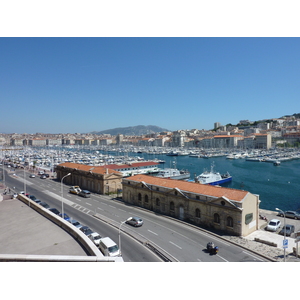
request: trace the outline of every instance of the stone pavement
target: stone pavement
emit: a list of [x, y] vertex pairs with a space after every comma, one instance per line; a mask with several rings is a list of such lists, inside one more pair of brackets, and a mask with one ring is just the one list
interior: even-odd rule
[[[267, 223], [266, 221], [259, 219], [259, 230], [256, 231], [245, 237], [225, 236], [225, 238], [249, 249], [272, 259], [275, 261], [281, 262], [284, 261], [283, 236], [276, 233], [270, 232], [265, 230]], [[286, 250], [286, 262], [300, 262], [300, 257], [296, 258], [296, 257], [293, 253], [293, 247], [297, 247], [297, 243], [295, 243], [295, 239], [290, 237], [285, 237], [288, 241], [288, 247]], [[278, 212], [265, 210], [260, 209], [260, 214], [265, 215], [269, 221], [274, 218], [281, 220], [281, 229], [283, 225], [283, 217], [277, 216]], [[290, 224], [295, 225], [296, 231], [300, 230], [300, 220], [296, 220], [286, 219], [286, 224]], [[272, 246], [256, 241], [255, 242], [255, 238], [268, 242], [272, 243], [277, 244], [277, 247]], [[300, 252], [300, 244], [299, 246], [299, 254]]]

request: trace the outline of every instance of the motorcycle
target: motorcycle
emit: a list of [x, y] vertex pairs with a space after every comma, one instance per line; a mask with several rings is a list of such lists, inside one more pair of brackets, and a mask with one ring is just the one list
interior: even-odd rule
[[259, 215], [259, 218], [266, 221], [267, 223], [268, 221], [267, 217], [263, 215]]
[[218, 246], [215, 246], [214, 243], [210, 242], [207, 244], [207, 250], [211, 255], [216, 254], [217, 254], [219, 250]]

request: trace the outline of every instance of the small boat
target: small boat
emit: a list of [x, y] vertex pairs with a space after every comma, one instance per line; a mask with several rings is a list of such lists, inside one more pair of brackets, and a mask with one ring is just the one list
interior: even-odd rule
[[273, 162], [273, 165], [276, 166], [280, 165], [282, 163], [278, 160], [277, 160]]
[[206, 171], [201, 174], [195, 178], [195, 181], [200, 183], [203, 184], [216, 185], [220, 185], [232, 181], [232, 177], [228, 172], [225, 174], [221, 174], [218, 172], [213, 171], [214, 165], [213, 163], [211, 166], [211, 171], [209, 172]]
[[166, 154], [168, 156], [178, 156], [178, 152], [176, 151], [171, 151]]
[[172, 168], [168, 168], [161, 170], [156, 176], [156, 177], [172, 179], [180, 179], [178, 180], [185, 179], [189, 179], [190, 177], [190, 172], [189, 172], [186, 170], [180, 170]]

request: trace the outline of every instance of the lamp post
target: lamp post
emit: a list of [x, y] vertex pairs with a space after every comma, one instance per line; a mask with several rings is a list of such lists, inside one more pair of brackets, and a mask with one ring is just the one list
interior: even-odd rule
[[[286, 226], [285, 228], [286, 222], [285, 213], [280, 209], [278, 208], [274, 208], [278, 211], [281, 211], [284, 217], [284, 228], [283, 226], [284, 230], [284, 242], [286, 239]], [[286, 260], [286, 248], [285, 244], [283, 244], [284, 250], [284, 263]]]
[[71, 173], [68, 173], [68, 174], [62, 177], [61, 182], [61, 194], [62, 208], [62, 218], [64, 218], [64, 213], [63, 198], [63, 186], [62, 182], [63, 184], [63, 179], [66, 177], [71, 175]]
[[120, 256], [121, 254], [121, 238], [120, 234], [121, 226], [125, 223], [131, 219], [131, 217], [126, 220], [120, 223], [119, 230], [119, 246]]

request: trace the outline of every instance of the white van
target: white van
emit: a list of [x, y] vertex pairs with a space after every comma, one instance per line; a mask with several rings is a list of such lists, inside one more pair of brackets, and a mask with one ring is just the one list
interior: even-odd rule
[[108, 237], [103, 237], [105, 238], [101, 238], [99, 244], [99, 248], [105, 257], [106, 256], [119, 256], [120, 254], [119, 248], [118, 247], [116, 243]]

